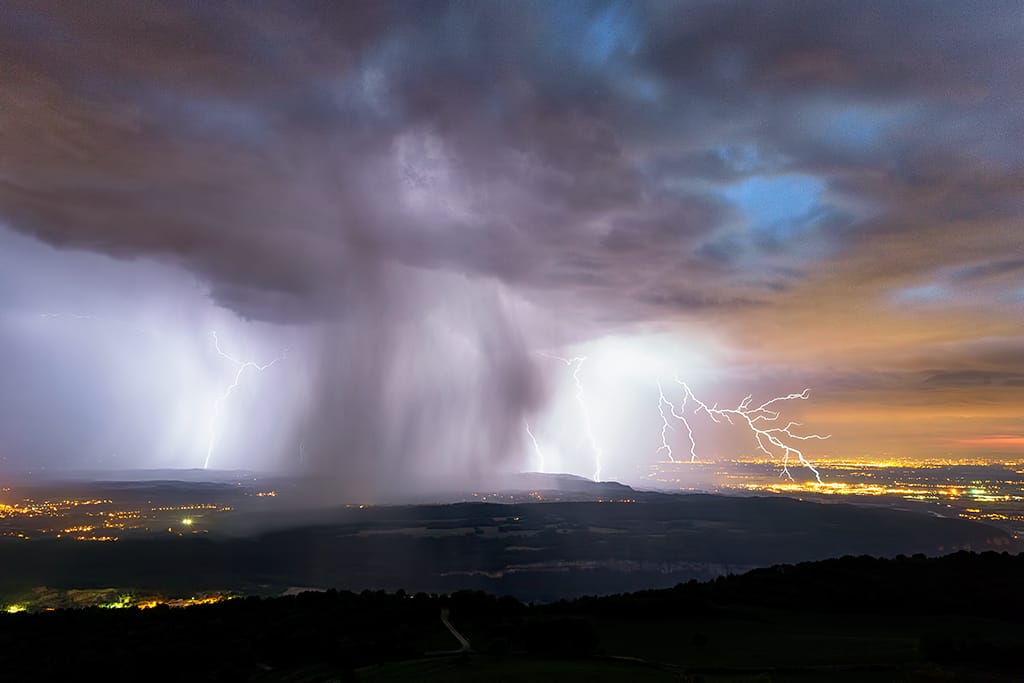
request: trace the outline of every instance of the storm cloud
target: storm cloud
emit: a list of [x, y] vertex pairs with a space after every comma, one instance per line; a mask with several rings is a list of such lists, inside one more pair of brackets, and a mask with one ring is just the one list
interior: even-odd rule
[[[1019, 343], [1024, 287], [1018, 276], [1024, 252], [1024, 115], [1024, 12], [1019, 3], [852, 2], [728, 3], [203, 3], [99, 1], [85, 4], [19, 3], [0, 7], [0, 220], [8, 261], [45, 263], [46, 281], [33, 284], [30, 266], [0, 274], [7, 313], [1, 351], [21, 344], [20, 383], [0, 389], [7, 416], [40, 379], [45, 356], [24, 351], [25, 316], [56, 312], [129, 321], [156, 316], [160, 329], [186, 330], [190, 352], [202, 354], [214, 324], [231, 324], [266, 359], [288, 347], [275, 389], [241, 396], [235, 415], [257, 415], [222, 438], [227, 465], [313, 469], [332, 487], [378, 489], [455, 476], [469, 483], [501, 469], [528, 466], [521, 425], [551, 403], [561, 380], [542, 354], [612, 336], [665, 333], [719, 361], [722, 392], [779, 391], [778, 380], [816, 381], [834, 416], [865, 390], [902, 404], [927, 369], [936, 378], [964, 377], [978, 342]], [[9, 416], [0, 426], [22, 447], [7, 455], [17, 465], [94, 466], [93, 451], [71, 458], [69, 444]], [[132, 441], [140, 452], [167, 447], [166, 458], [138, 462], [186, 465], [207, 436], [171, 441], [141, 416]], [[1024, 372], [1019, 359], [1008, 353], [983, 370], [1000, 378]], [[645, 461], [646, 442], [638, 441], [616, 472], [625, 478]], [[932, 381], [970, 401], [978, 382]], [[97, 376], [65, 385], [77, 405]], [[107, 376], [137, 377], [121, 360], [108, 360]], [[80, 432], [97, 416], [61, 415]], [[927, 366], [929, 349], [940, 349], [949, 367]], [[851, 432], [849, 452], [869, 448]], [[57, 348], [78, 323], [66, 319]], [[146, 364], [165, 353], [150, 344]], [[998, 434], [1014, 427], [1001, 415]]]

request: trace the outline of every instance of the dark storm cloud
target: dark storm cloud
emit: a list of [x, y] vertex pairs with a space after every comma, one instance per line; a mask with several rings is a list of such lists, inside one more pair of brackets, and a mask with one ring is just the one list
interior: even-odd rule
[[[1018, 2], [992, 2], [979, 7], [949, 2], [818, 2], [811, 1], [776, 3], [727, 2], [665, 3], [651, 5], [654, 18], [647, 41], [651, 64], [668, 76], [677, 77], [687, 86], [695, 81], [713, 91], [733, 81], [787, 94], [806, 94], [817, 89], [882, 97], [924, 94], [945, 99], [975, 93], [994, 83], [1005, 83], [1021, 75], [1021, 65], [1003, 62], [1006, 55], [1020, 48], [1015, 34], [1022, 18]], [[736, 88], [733, 97], [756, 97], [756, 93]]]
[[[1020, 189], [1019, 174], [963, 161], [976, 150], [942, 149], [942, 140], [915, 140], [915, 124], [885, 109], [912, 100], [939, 123], [983, 104], [991, 117], [1016, 102], [1008, 85], [1020, 84], [1019, 5], [787, 3], [587, 4], [376, 5], [282, 4], [263, 12], [242, 4], [216, 5], [95, 3], [86, 8], [25, 5], [4, 11], [5, 149], [0, 205], [11, 224], [59, 244], [171, 257], [210, 279], [223, 302], [260, 318], [307, 306], [322, 315], [324, 301], [353, 286], [353, 262], [394, 261], [484, 274], [532, 285], [571, 284], [557, 262], [577, 262], [569, 271], [587, 283], [607, 277], [613, 304], [621, 280], [680, 261], [727, 275], [754, 267], [762, 251], [791, 251], [814, 222], [812, 259], [860, 238], [854, 211], [829, 195], [744, 237], [741, 217], [726, 212], [729, 181], [801, 172], [858, 200], [900, 207], [897, 213], [952, 211], [968, 220], [1000, 211]], [[407, 189], [440, 206], [393, 210]], [[872, 223], [892, 231], [917, 229], [883, 218]], [[715, 298], [697, 292], [674, 303]]]
[[[584, 340], [631, 322], [664, 325], [681, 320], [725, 330], [748, 344], [796, 354], [874, 345], [863, 316], [946, 296], [949, 284], [1009, 279], [1019, 265], [1024, 159], [1015, 141], [1024, 137], [1024, 12], [1019, 3], [855, 2], [722, 3], [197, 3], [102, 1], [60, 4], [28, 2], [0, 7], [0, 217], [5, 225], [58, 246], [171, 263], [201, 278], [214, 301], [254, 320], [324, 326], [314, 422], [345, 413], [345, 429], [321, 429], [311, 442], [345, 432], [369, 473], [375, 448], [410, 449], [446, 417], [429, 411], [405, 414], [393, 431], [380, 415], [404, 393], [426, 406], [467, 414], [488, 430], [440, 433], [441, 450], [507, 450], [522, 415], [539, 405], [543, 392], [526, 349], [553, 340], [523, 325], [514, 298], [565, 324], [567, 340]], [[473, 362], [455, 396], [433, 397], [430, 374], [402, 366], [416, 336], [427, 338], [424, 360], [455, 373], [462, 358], [437, 341], [460, 329]], [[975, 322], [957, 319], [891, 337], [896, 346], [922, 338], [969, 336]], [[964, 302], [990, 316], [986, 335], [1009, 334], [992, 312], [1017, 295], [985, 291]], [[494, 399], [478, 407], [471, 398], [486, 385]], [[438, 311], [439, 302], [457, 302], [466, 312]]]

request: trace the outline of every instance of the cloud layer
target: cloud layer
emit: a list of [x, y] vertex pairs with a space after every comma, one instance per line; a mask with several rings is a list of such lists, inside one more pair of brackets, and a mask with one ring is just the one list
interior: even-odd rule
[[898, 429], [871, 415], [885, 406], [1019, 403], [1024, 344], [1018, 323], [1024, 313], [1024, 153], [1015, 141], [1024, 138], [1024, 13], [1018, 3], [452, 3], [284, 3], [269, 5], [100, 1], [83, 6], [24, 3], [0, 9], [0, 222], [62, 250], [82, 250], [156, 265], [140, 291], [169, 292], [162, 268], [189, 274], [212, 303], [271, 328], [297, 330], [311, 370], [289, 394], [288, 431], [302, 432], [336, 475], [379, 484], [410, 473], [482, 470], [522, 454], [521, 422], [541, 409], [552, 389], [535, 351], [641, 330], [712, 336], [722, 357], [721, 391], [785, 391], [810, 380], [827, 403], [820, 416], [848, 438], [836, 450], [859, 454], [878, 447], [856, 433], [879, 428], [887, 448], [925, 454], [959, 439], [1020, 432], [1021, 415], [982, 407], [977, 420], [921, 446], [935, 422], [911, 411]]

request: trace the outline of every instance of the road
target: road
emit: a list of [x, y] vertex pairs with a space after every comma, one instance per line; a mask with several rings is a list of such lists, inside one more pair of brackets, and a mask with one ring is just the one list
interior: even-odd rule
[[449, 609], [442, 609], [440, 616], [442, 622], [450, 632], [460, 643], [461, 647], [457, 652], [472, 652], [472, 648], [470, 642], [460, 633], [453, 626], [448, 619], [449, 613]]

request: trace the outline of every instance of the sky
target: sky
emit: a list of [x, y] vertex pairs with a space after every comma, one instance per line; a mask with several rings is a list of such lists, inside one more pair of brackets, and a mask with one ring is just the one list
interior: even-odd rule
[[[700, 401], [727, 406], [810, 390], [807, 398], [780, 403], [781, 420], [830, 439], [802, 443], [808, 458], [1014, 459], [1024, 455], [1024, 87], [1024, 7], [1018, 2], [176, 2], [98, 0], [87, 3], [17, 2], [0, 11], [0, 471], [207, 467], [314, 474], [327, 495], [470, 484], [498, 473], [538, 469], [635, 482], [663, 457], [658, 387], [679, 407], [685, 382]], [[700, 459], [757, 454], [750, 429], [718, 426], [702, 414], [689, 416]], [[671, 417], [666, 443], [689, 457], [685, 425]]]

